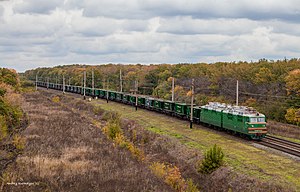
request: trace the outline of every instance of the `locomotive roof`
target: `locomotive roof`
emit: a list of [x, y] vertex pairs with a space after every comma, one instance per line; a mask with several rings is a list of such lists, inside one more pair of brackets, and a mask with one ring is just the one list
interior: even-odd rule
[[216, 102], [209, 102], [209, 104], [202, 106], [201, 107], [201, 108], [218, 111], [220, 112], [223, 111], [223, 113], [227, 113], [237, 115], [239, 115], [251, 117], [265, 117], [265, 115], [258, 112], [254, 109], [251, 107], [243, 106], [239, 106], [222, 103]]

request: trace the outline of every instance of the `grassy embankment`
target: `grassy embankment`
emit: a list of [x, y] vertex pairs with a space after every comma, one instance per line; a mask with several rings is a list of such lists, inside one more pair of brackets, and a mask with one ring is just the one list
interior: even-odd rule
[[277, 183], [283, 186], [288, 186], [300, 191], [300, 166], [299, 162], [288, 157], [261, 149], [250, 144], [253, 142], [248, 142], [238, 138], [229, 135], [204, 128], [202, 128], [198, 125], [194, 125], [194, 129], [189, 129], [189, 123], [178, 119], [169, 117], [145, 110], [138, 109], [137, 113], [133, 107], [113, 102], [109, 102], [108, 105], [104, 99], [91, 102], [96, 105], [99, 103], [104, 110], [108, 110], [117, 111], [122, 114], [122, 117], [134, 120], [146, 129], [156, 133], [170, 136], [176, 138], [181, 142], [189, 147], [198, 149], [203, 152], [214, 144], [217, 144], [223, 148], [226, 155], [226, 164], [231, 167], [236, 171], [267, 182]]

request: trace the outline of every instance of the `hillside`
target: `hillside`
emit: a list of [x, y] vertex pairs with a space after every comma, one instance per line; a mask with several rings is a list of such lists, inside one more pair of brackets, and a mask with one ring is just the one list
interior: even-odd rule
[[22, 98], [20, 94], [20, 84], [18, 74], [13, 70], [4, 68], [0, 68], [0, 176], [3, 170], [10, 164], [12, 160], [16, 158], [19, 153], [21, 152], [24, 147], [24, 142], [20, 135], [21, 131], [26, 127], [27, 121], [26, 117], [25, 117], [21, 108]]

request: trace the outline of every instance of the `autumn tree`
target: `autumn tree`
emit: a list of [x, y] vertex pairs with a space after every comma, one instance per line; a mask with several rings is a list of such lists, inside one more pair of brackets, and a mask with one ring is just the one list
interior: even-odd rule
[[300, 69], [296, 69], [294, 70], [289, 72], [285, 79], [286, 81], [286, 86], [287, 88], [288, 94], [293, 95], [295, 95], [300, 96]]

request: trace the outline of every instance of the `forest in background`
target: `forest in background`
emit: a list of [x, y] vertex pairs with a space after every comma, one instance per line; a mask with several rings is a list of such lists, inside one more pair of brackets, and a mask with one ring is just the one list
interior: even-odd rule
[[73, 85], [82, 86], [83, 82], [83, 72], [87, 71], [87, 86], [92, 87], [92, 71], [94, 71], [95, 83], [95, 88], [101, 88], [120, 91], [120, 69], [122, 74], [123, 92], [134, 92], [135, 81], [138, 81], [138, 93], [164, 99], [171, 100], [172, 78], [169, 77], [175, 77], [175, 101], [185, 102], [190, 103], [190, 92], [192, 79], [195, 79], [195, 103], [198, 105], [203, 105], [211, 101], [215, 101], [234, 104], [236, 95], [236, 81], [239, 80], [239, 104], [253, 107], [262, 113], [266, 114], [267, 118], [281, 122], [300, 125], [300, 59], [280, 60], [275, 61], [271, 60], [262, 59], [257, 62], [220, 62], [212, 64], [201, 63], [193, 64], [161, 64], [143, 65], [139, 64], [133, 65], [111, 64], [93, 66], [89, 65], [82, 65], [78, 64], [59, 66], [51, 68], [39, 68], [26, 71], [24, 75], [27, 79], [35, 80], [37, 74], [39, 81], [48, 81], [54, 83], [62, 83], [63, 75], [65, 78], [65, 83]]

